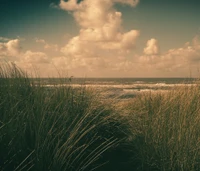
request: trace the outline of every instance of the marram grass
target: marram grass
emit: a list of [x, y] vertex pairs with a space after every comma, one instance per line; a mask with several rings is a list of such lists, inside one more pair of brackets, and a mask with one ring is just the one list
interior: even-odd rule
[[79, 89], [70, 86], [66, 87], [54, 87], [49, 91], [40, 84], [35, 85], [21, 70], [14, 65], [10, 65], [6, 64], [1, 66], [0, 71], [0, 170], [10, 171], [11, 170], [16, 171], [25, 170], [48, 171], [52, 170], [69, 171], [104, 170], [108, 168], [112, 168], [112, 160], [111, 156], [112, 152], [119, 148], [120, 144], [126, 141], [127, 135], [125, 120], [110, 106], [102, 103], [92, 91], [83, 87]]
[[175, 87], [171, 92], [156, 94], [148, 93], [137, 98], [132, 102], [129, 103], [131, 114], [131, 123], [133, 127], [133, 145], [137, 155], [133, 160], [137, 159], [140, 163], [137, 170], [148, 170], [171, 171], [191, 171], [200, 170], [200, 87], [197, 85], [189, 87]]
[[100, 171], [131, 171], [135, 170], [144, 171], [196, 171], [200, 170], [200, 89], [199, 85], [181, 87], [177, 87], [166, 93], [144, 93], [127, 102], [119, 103], [115, 98], [112, 102], [108, 100], [102, 101], [94, 90], [85, 87], [77, 88], [70, 86], [56, 86], [52, 88], [44, 88], [41, 82], [34, 83], [26, 74], [14, 65], [5, 64], [0, 66], [0, 170], [5, 171], [87, 171], [95, 170]]

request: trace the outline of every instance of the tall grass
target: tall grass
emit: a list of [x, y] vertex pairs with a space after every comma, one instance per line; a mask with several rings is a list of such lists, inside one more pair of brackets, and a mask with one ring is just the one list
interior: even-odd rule
[[148, 170], [171, 171], [191, 171], [200, 170], [200, 88], [197, 84], [197, 86], [179, 88], [175, 88], [171, 91], [167, 93], [159, 93], [155, 94], [149, 93], [143, 95], [137, 98], [132, 102], [130, 102], [128, 106], [131, 112], [131, 123], [133, 127], [132, 130], [133, 135], [132, 136], [133, 149], [137, 155], [133, 156], [133, 162], [138, 160], [138, 165], [136, 168], [139, 170]]
[[[133, 170], [148, 171], [196, 171], [200, 170], [200, 89], [199, 85], [181, 87], [177, 87], [166, 93], [144, 93], [127, 102], [113, 102], [106, 99], [102, 100], [94, 90], [85, 87], [75, 88], [71, 86], [56, 86], [49, 88], [43, 86], [42, 82], [35, 82], [16, 66], [6, 64], [0, 66], [0, 170], [5, 171], [30, 171], [89, 171], [93, 170], [104, 171], [108, 170], [125, 171]], [[66, 79], [60, 79], [66, 83]]]
[[64, 87], [54, 87], [50, 89], [45, 88], [40, 84], [35, 84], [32, 80], [28, 78], [26, 74], [14, 65], [5, 64], [0, 66], [0, 170], [9, 171], [35, 170], [40, 171], [50, 170], [63, 171], [73, 171], [98, 170], [114, 169], [114, 167], [119, 167], [119, 164], [114, 163], [113, 158], [118, 161], [118, 157], [111, 157], [119, 148], [127, 139], [128, 128], [126, 124], [126, 120], [110, 105], [104, 103], [98, 99], [94, 92], [83, 87], [78, 89], [70, 86]]

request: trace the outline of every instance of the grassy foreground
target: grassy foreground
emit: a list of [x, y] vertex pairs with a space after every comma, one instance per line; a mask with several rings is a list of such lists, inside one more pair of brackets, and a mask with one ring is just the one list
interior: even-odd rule
[[[14, 65], [3, 65], [0, 69], [0, 170], [10, 171], [14, 170], [19, 171], [19, 170], [52, 171], [54, 170], [59, 171], [68, 171], [100, 170], [108, 170], [113, 167], [116, 160], [121, 161], [120, 156], [111, 156], [118, 151], [123, 151], [119, 148], [126, 142], [128, 130], [124, 120], [109, 104], [103, 104], [91, 90], [87, 90], [83, 87], [79, 89], [70, 87], [54, 87], [48, 91], [39, 84], [35, 85], [21, 70]], [[123, 163], [119, 163], [116, 167], [122, 167]]]
[[168, 93], [159, 93], [155, 94], [149, 93], [143, 94], [126, 103], [121, 106], [115, 101], [110, 103], [102, 101], [94, 91], [83, 87], [79, 88], [67, 87], [55, 87], [51, 89], [44, 88], [40, 83], [35, 84], [27, 75], [14, 65], [5, 64], [0, 66], [0, 170], [9, 171], [87, 171], [93, 170], [102, 171], [131, 171], [135, 170], [148, 171], [196, 171], [200, 170], [200, 90], [199, 86], [175, 88]]
[[134, 134], [133, 141], [138, 158], [141, 164], [139, 170], [151, 170], [174, 171], [194, 171], [200, 170], [200, 88], [198, 84], [190, 87], [176, 87], [168, 93], [152, 94], [150, 93], [137, 98], [127, 106], [131, 107], [132, 115], [131, 114], [132, 124]]

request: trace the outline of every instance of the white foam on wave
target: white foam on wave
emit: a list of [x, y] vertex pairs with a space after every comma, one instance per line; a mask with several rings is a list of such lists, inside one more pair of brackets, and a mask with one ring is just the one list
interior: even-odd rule
[[[96, 88], [117, 88], [124, 89], [126, 91], [136, 91], [140, 90], [141, 91], [143, 89], [152, 89], [153, 91], [153, 88], [158, 88], [177, 87], [182, 86], [180, 87], [187, 86], [193, 86], [197, 84], [171, 84], [161, 83], [157, 83], [155, 84], [117, 84], [113, 85], [103, 84], [82, 84], [84, 85], [78, 84], [62, 84], [50, 85], [52, 84], [43, 85], [43, 87], [70, 87], [68, 86], [76, 87], [80, 87], [82, 86]], [[128, 90], [129, 89], [131, 90]]]
[[124, 92], [127, 93], [133, 94], [131, 93], [135, 94], [136, 93], [139, 94], [137, 93], [150, 92], [168, 92], [169, 90], [155, 89], [123, 89]]

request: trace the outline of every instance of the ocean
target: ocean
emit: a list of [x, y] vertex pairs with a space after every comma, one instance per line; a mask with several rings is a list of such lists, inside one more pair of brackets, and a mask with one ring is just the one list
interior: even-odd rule
[[[62, 86], [70, 86], [68, 85], [75, 87], [86, 86], [84, 87], [92, 88], [97, 91], [101, 93], [102, 97], [107, 98], [113, 98], [126, 99], [133, 98], [139, 94], [143, 92], [166, 92], [173, 88], [175, 86], [190, 86], [195, 84], [199, 81], [195, 78], [77, 78], [71, 77], [69, 78], [46, 78], [40, 79], [40, 84], [41, 82], [44, 87], [50, 88]], [[37, 83], [38, 79], [33, 80]]]

